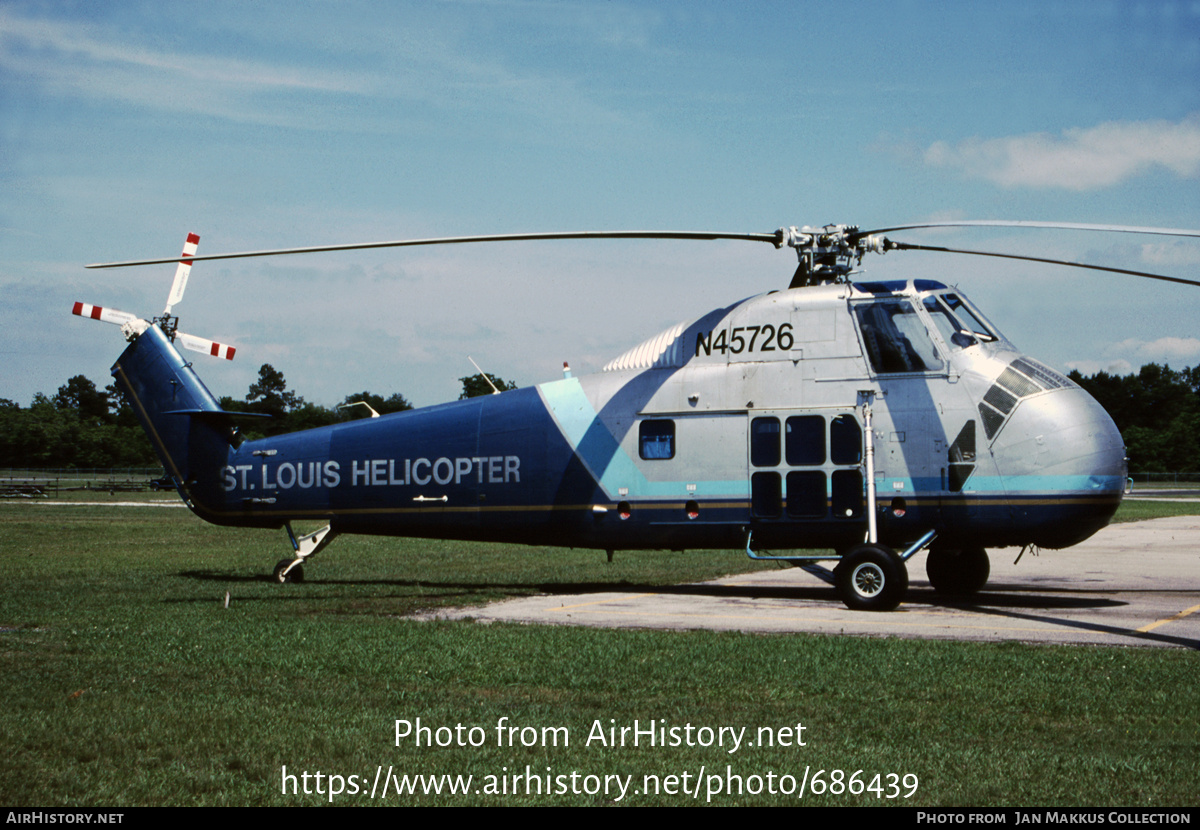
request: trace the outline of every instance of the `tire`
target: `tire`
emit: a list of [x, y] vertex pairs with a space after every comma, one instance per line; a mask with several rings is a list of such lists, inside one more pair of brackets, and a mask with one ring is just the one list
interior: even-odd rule
[[986, 583], [990, 574], [990, 563], [986, 551], [982, 548], [967, 548], [961, 549], [934, 547], [929, 550], [926, 561], [926, 573], [931, 584], [937, 592], [950, 596], [967, 596], [978, 592]]
[[294, 560], [290, 559], [279, 560], [273, 571], [273, 576], [275, 581], [282, 584], [291, 583], [299, 583], [303, 582], [303, 565], [297, 565], [293, 568], [285, 576], [284, 571], [291, 565]]
[[903, 599], [907, 591], [908, 577], [906, 565], [895, 552], [882, 545], [863, 544], [851, 549], [842, 559], [834, 571], [837, 591], [845, 605], [853, 610], [888, 611], [895, 609]]

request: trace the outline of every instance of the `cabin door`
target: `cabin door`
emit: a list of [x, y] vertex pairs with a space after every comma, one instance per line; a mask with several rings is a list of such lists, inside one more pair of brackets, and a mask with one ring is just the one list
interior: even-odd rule
[[865, 510], [862, 468], [863, 433], [858, 413], [852, 410], [816, 409], [749, 413], [749, 440], [750, 508], [752, 523], [797, 522], [860, 522]]

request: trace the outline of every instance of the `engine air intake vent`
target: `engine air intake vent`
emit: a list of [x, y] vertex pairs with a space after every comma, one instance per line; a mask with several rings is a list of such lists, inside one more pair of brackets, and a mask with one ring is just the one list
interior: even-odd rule
[[682, 337], [686, 324], [680, 323], [626, 352], [603, 367], [603, 371], [608, 372], [632, 369], [659, 368], [673, 368], [682, 366], [684, 361]]

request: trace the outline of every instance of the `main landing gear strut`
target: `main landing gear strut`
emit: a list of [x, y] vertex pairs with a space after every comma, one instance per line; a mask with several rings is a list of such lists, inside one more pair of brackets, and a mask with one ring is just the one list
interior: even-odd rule
[[747, 539], [747, 553], [752, 559], [786, 561], [835, 586], [838, 594], [846, 606], [854, 610], [887, 611], [895, 609], [903, 600], [908, 588], [907, 560], [924, 548], [929, 547], [926, 563], [927, 576], [934, 590], [945, 596], [960, 597], [976, 593], [983, 588], [990, 574], [989, 557], [983, 548], [954, 548], [934, 543], [935, 533], [931, 531], [900, 554], [886, 545], [868, 542], [856, 546], [844, 552], [832, 572], [816, 563], [825, 557], [763, 556], [753, 553]]
[[[958, 549], [932, 543], [935, 535], [931, 532], [901, 554], [884, 545], [867, 542], [845, 552], [831, 574], [821, 568], [835, 586], [839, 596], [849, 608], [857, 610], [887, 611], [896, 608], [905, 596], [908, 586], [907, 560], [925, 547], [929, 546], [926, 564], [927, 575], [932, 586], [939, 594], [956, 597], [968, 596], [982, 589], [990, 574], [988, 554], [980, 547]], [[805, 568], [813, 573], [819, 566], [810, 566]]]
[[284, 559], [277, 563], [273, 572], [274, 580], [280, 583], [298, 583], [303, 581], [303, 561], [323, 549], [336, 537], [337, 533], [328, 525], [312, 533], [299, 537], [295, 535], [290, 523], [285, 524], [291, 544], [295, 552], [295, 559]]
[[908, 588], [908, 574], [906, 561], [933, 543], [936, 534], [932, 529], [901, 553], [879, 542], [864, 542], [843, 552], [832, 572], [818, 563], [829, 559], [828, 555], [800, 556], [763, 556], [752, 551], [752, 533], [748, 535], [746, 549], [748, 557], [755, 560], [779, 560], [798, 566], [815, 576], [834, 586], [845, 605], [853, 610], [890, 611], [897, 607], [903, 600]]

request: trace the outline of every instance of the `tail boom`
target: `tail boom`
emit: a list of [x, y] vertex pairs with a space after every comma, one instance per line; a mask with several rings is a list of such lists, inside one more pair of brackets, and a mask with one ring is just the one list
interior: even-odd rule
[[117, 385], [126, 396], [168, 474], [172, 477], [191, 508], [208, 521], [215, 521], [206, 506], [220, 504], [224, 495], [216, 488], [222, 471], [234, 450], [233, 413], [226, 412], [158, 326], [150, 326], [133, 340], [111, 369]]

